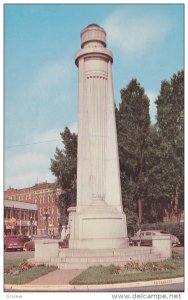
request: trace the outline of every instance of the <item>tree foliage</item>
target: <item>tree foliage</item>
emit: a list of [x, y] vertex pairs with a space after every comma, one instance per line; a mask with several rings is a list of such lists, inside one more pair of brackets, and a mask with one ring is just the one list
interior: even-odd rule
[[157, 109], [157, 120], [156, 127], [160, 142], [160, 164], [162, 171], [161, 178], [161, 187], [160, 192], [166, 204], [166, 209], [171, 215], [175, 214], [177, 215], [183, 209], [184, 189], [184, 70], [176, 74], [168, 81], [162, 81], [160, 93], [156, 101]]
[[150, 121], [149, 112], [149, 100], [144, 91], [136, 79], [133, 79], [126, 88], [121, 90], [121, 101], [118, 112], [116, 111], [117, 120], [118, 142], [119, 150], [120, 168], [122, 192], [123, 206], [127, 208], [131, 213], [133, 212], [138, 215], [138, 223], [141, 224], [143, 217], [143, 208], [145, 195], [147, 191], [147, 180], [145, 164], [145, 156], [148, 146], [148, 137]]
[[166, 203], [165, 198], [165, 194], [161, 194], [161, 189], [162, 185], [166, 185], [166, 182], [164, 180], [165, 176], [165, 170], [162, 164], [162, 158], [164, 155], [164, 149], [156, 129], [156, 125], [151, 125], [148, 138], [148, 150], [146, 154], [146, 165], [147, 171], [148, 185], [146, 201], [147, 205], [147, 209], [145, 212], [145, 222], [149, 223], [162, 221], [165, 211]]
[[63, 145], [63, 149], [56, 148], [56, 153], [55, 151], [54, 159], [51, 159], [51, 168], [50, 166], [51, 171], [56, 178], [57, 185], [63, 190], [57, 199], [57, 205], [60, 211], [60, 225], [68, 223], [67, 222], [68, 215], [67, 211], [68, 207], [76, 204], [76, 181], [77, 159], [77, 136], [75, 133], [71, 133], [68, 127], [66, 127], [63, 133], [60, 133], [62, 139]]
[[128, 217], [131, 226], [134, 227], [136, 221], [135, 214], [139, 225], [143, 222], [158, 222], [163, 220], [164, 215], [168, 214], [170, 216], [180, 214], [183, 210], [184, 196], [183, 189], [184, 183], [183, 179], [184, 163], [184, 128], [184, 71], [176, 73], [169, 81], [162, 81], [160, 93], [156, 101], [157, 109], [157, 123], [154, 125], [150, 125], [149, 116], [149, 101], [142, 88], [136, 80], [132, 80], [127, 87], [121, 91], [121, 102], [118, 110], [116, 107], [116, 113], [118, 140], [120, 163], [121, 178], [123, 205]]

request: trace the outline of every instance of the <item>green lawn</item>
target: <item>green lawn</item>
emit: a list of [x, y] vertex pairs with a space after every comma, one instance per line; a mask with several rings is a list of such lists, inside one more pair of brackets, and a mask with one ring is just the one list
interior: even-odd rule
[[4, 283], [7, 284], [24, 284], [29, 282], [56, 269], [58, 268], [54, 266], [46, 266], [42, 265], [38, 266], [33, 266], [33, 267], [23, 271], [19, 272], [19, 265], [26, 262], [28, 260], [18, 259], [14, 259], [12, 260], [5, 260], [5, 264], [4, 267], [6, 270], [9, 269], [11, 270], [11, 274], [5, 274], [4, 277]]
[[117, 266], [112, 265], [108, 266], [96, 266], [90, 267], [84, 271], [70, 282], [70, 284], [101, 284], [119, 283], [126, 282], [141, 281], [145, 281], [155, 279], [173, 278], [178, 277], [184, 277], [184, 260], [182, 255], [174, 253], [172, 259], [166, 260], [161, 262], [153, 263], [156, 268], [161, 265], [165, 266], [165, 269], [159, 270], [150, 270], [142, 271], [134, 269], [127, 271], [123, 269], [116, 275]]

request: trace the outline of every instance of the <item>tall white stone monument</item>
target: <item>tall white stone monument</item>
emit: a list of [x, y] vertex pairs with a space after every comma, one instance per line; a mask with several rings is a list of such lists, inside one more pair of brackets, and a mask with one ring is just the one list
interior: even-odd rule
[[91, 24], [81, 31], [81, 48], [76, 55], [75, 60], [79, 73], [79, 93], [78, 116], [78, 154], [77, 177], [77, 203], [76, 212], [71, 212], [71, 228], [69, 244], [69, 249], [100, 249], [123, 248], [128, 247], [126, 220], [125, 214], [123, 213], [122, 204], [120, 178], [117, 139], [112, 78], [112, 65], [113, 59], [112, 52], [106, 48], [106, 33], [104, 29], [95, 24]]
[[[158, 261], [171, 257], [172, 251], [170, 236], [164, 236], [156, 237], [153, 241], [153, 247], [128, 247], [126, 220], [122, 207], [117, 140], [112, 80], [112, 71], [111, 67], [113, 59], [112, 54], [106, 47], [106, 34], [104, 29], [95, 24], [91, 24], [81, 32], [81, 50], [77, 53], [75, 61], [79, 71], [79, 102], [78, 139], [77, 198], [77, 208], [69, 207], [69, 217], [70, 233], [69, 248], [59, 249], [59, 243], [62, 240], [39, 240], [35, 242], [35, 262], [40, 264], [44, 263], [48, 265], [56, 265], [61, 269], [84, 269], [90, 266], [100, 264], [104, 265], [117, 264], [123, 266], [132, 259], [139, 262]], [[63, 234], [68, 234], [64, 230]]]

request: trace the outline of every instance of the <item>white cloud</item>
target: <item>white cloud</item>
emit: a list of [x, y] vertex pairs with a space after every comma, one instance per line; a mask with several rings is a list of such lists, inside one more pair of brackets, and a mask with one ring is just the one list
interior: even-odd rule
[[[40, 152], [40, 149], [33, 152], [32, 149], [35, 147], [31, 147], [33, 148], [26, 151], [22, 151], [18, 153], [8, 153], [5, 157], [5, 183], [6, 187], [10, 186], [17, 188], [26, 187], [26, 186], [35, 184], [37, 181], [42, 182], [49, 178], [50, 170], [49, 171], [50, 163], [50, 156], [46, 153]], [[55, 154], [55, 148], [54, 151]]]
[[[63, 145], [60, 133], [63, 129], [55, 128], [51, 128], [51, 129], [41, 132], [32, 133], [30, 137], [30, 141], [25, 141], [25, 144], [29, 144], [31, 145], [20, 147], [15, 147], [8, 149], [5, 153], [5, 186], [6, 190], [9, 186], [16, 188], [22, 188], [34, 185], [37, 182], [42, 182], [46, 181], [50, 182], [54, 182], [55, 178], [52, 174], [50, 170], [50, 159], [54, 157], [56, 147], [63, 149]], [[78, 124], [74, 123], [68, 126], [72, 132], [77, 132], [77, 125]]]
[[44, 103], [50, 101], [54, 104], [60, 101], [67, 101], [67, 99], [71, 99], [71, 89], [72, 83], [74, 79], [75, 70], [74, 65], [72, 60], [65, 60], [49, 61], [44, 64], [37, 72], [34, 78], [25, 89], [21, 91], [21, 95], [20, 96], [27, 100], [27, 105], [29, 100], [31, 101], [31, 108], [36, 105], [40, 105], [43, 101]]
[[158, 93], [153, 91], [147, 91], [145, 92], [148, 97], [150, 101], [150, 105], [149, 109], [150, 115], [151, 123], [154, 123], [152, 124], [156, 123], [157, 108], [155, 102], [156, 99], [158, 95]]
[[[39, 132], [35, 132], [32, 134], [31, 135], [31, 143], [41, 143], [41, 147], [43, 143], [43, 142], [47, 142], [52, 143], [52, 141], [56, 142], [56, 145], [57, 143], [59, 147], [61, 144], [61, 139], [60, 132], [62, 132], [62, 129], [58, 128], [53, 128], [48, 130]], [[46, 143], [45, 146], [46, 148]]]
[[77, 135], [78, 131], [78, 126], [77, 122], [74, 123], [69, 126], [69, 128], [72, 133], [76, 133]]
[[27, 152], [25, 153], [21, 153], [11, 157], [7, 162], [7, 168], [14, 170], [29, 171], [37, 167], [43, 167], [46, 161], [46, 157], [40, 153]]
[[68, 80], [71, 75], [71, 72], [70, 72], [72, 64], [67, 61], [67, 62], [61, 60], [59, 61], [47, 62], [39, 72], [33, 84], [33, 92], [40, 93], [42, 94], [40, 95], [46, 96], [50, 94], [51, 90], [56, 89], [61, 89], [63, 84]]
[[[17, 174], [14, 176], [15, 175], [8, 177], [10, 178], [5, 178], [5, 185], [6, 189], [10, 186], [14, 188], [21, 188], [30, 187], [37, 183], [48, 181], [46, 182], [53, 182], [55, 181], [55, 177], [52, 175], [48, 173], [47, 174], [38, 172], [31, 172], [31, 171], [28, 173]], [[11, 184], [8, 183], [12, 182], [11, 183]]]
[[9, 149], [5, 152], [5, 186], [6, 188], [11, 185], [12, 187], [19, 188], [31, 186], [37, 182], [50, 181], [55, 181], [55, 177], [51, 174], [50, 167], [50, 158], [54, 157], [56, 147], [63, 148], [63, 145], [61, 141], [60, 132], [61, 130], [58, 128], [54, 128], [43, 132], [39, 132], [31, 134], [31, 138], [29, 142], [25, 140], [25, 143], [31, 145], [21, 147], [17, 147]]
[[145, 13], [140, 14], [133, 11], [131, 12], [126, 9], [121, 9], [117, 10], [105, 19], [102, 25], [107, 32], [108, 36], [107, 36], [110, 46], [111, 46], [130, 56], [134, 57], [135, 55], [139, 56], [147, 53], [148, 49], [163, 41], [169, 32], [171, 28], [171, 24], [168, 18], [156, 12]]

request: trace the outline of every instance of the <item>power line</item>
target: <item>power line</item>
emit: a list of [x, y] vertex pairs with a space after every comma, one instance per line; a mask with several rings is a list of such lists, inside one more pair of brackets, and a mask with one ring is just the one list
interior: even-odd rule
[[62, 141], [59, 139], [55, 139], [57, 140], [52, 140], [42, 141], [30, 143], [22, 144], [14, 145], [10, 145], [4, 147], [6, 148], [21, 147], [26, 146], [35, 145], [45, 143], [53, 142]]

